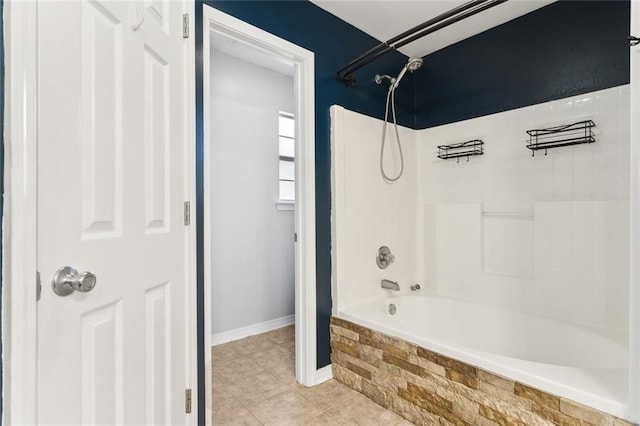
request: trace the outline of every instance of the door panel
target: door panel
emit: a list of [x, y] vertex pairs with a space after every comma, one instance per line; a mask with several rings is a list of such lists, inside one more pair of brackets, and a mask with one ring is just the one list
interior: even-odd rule
[[81, 329], [82, 385], [82, 424], [123, 424], [123, 385], [124, 381], [122, 352], [123, 342], [122, 303], [118, 301], [85, 313], [81, 317]]
[[145, 0], [145, 6], [150, 17], [156, 20], [156, 22], [160, 25], [164, 32], [168, 34], [168, 16], [169, 12], [168, 7], [169, 0]]
[[[43, 287], [38, 309], [38, 420], [40, 424], [185, 424], [184, 390], [187, 385], [187, 282], [186, 229], [182, 221], [182, 206], [187, 197], [185, 130], [186, 126], [184, 76], [187, 43], [182, 37], [182, 1], [76, 1], [38, 2], [38, 265]], [[57, 269], [66, 265], [95, 273], [98, 281], [93, 291], [60, 297], [51, 291], [50, 279]]]
[[169, 387], [171, 374], [171, 349], [172, 345], [171, 334], [171, 316], [170, 283], [166, 282], [146, 290], [145, 294], [146, 316], [145, 328], [146, 354], [147, 361], [146, 384], [147, 399], [146, 403], [147, 417], [149, 424], [167, 424], [171, 418], [171, 406], [170, 402], [171, 394]]
[[168, 144], [170, 140], [169, 93], [170, 70], [168, 62], [148, 46], [145, 46], [144, 57], [144, 71], [145, 85], [144, 100], [145, 122], [145, 192], [146, 232], [168, 232], [170, 220], [166, 217], [169, 212], [170, 197], [169, 190], [169, 148]]
[[121, 236], [122, 230], [122, 189], [123, 115], [124, 111], [123, 98], [123, 38], [124, 24], [110, 11], [98, 3], [83, 2], [81, 6], [82, 11], [81, 76], [81, 110], [82, 188], [83, 238], [105, 238]]

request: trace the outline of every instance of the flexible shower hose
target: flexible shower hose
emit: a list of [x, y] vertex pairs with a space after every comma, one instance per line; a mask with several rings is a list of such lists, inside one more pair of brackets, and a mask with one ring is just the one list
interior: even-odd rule
[[[394, 182], [400, 179], [403, 174], [404, 168], [404, 162], [402, 149], [397, 126], [395, 107], [395, 85], [391, 84], [387, 95], [385, 107], [385, 114], [383, 128], [380, 156], [380, 170], [383, 177], [387, 182]], [[386, 134], [388, 120], [389, 102], [391, 97], [391, 104], [393, 123], [398, 147], [400, 155], [400, 159], [401, 165], [399, 174], [395, 177], [390, 177], [384, 172], [383, 159], [385, 146]]]

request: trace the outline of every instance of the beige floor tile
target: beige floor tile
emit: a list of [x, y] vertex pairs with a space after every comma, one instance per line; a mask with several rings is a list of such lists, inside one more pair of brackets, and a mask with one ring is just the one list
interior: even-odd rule
[[213, 422], [213, 426], [262, 426], [262, 423], [257, 419], [253, 415], [250, 411], [245, 408], [241, 408], [232, 416]]
[[270, 374], [293, 390], [297, 389], [299, 387], [305, 387], [299, 384], [296, 379], [295, 374], [295, 365], [292, 366], [289, 366], [285, 368], [277, 368], [270, 371]]
[[218, 371], [214, 370], [212, 373], [212, 385], [215, 392], [217, 388], [223, 388], [229, 384], [230, 383], [227, 378], [223, 375], [221, 371], [219, 369]]
[[270, 332], [264, 333], [265, 337], [270, 340], [276, 344], [282, 344], [288, 342], [293, 342], [295, 339], [295, 325], [290, 325]]
[[323, 409], [328, 409], [340, 403], [343, 403], [359, 394], [358, 392], [333, 379], [330, 380], [317, 386], [300, 388], [296, 391], [306, 399]]
[[241, 402], [239, 401], [233, 396], [227, 393], [214, 393], [213, 398], [213, 404], [212, 411], [213, 423], [216, 425], [223, 420], [234, 417], [237, 412], [245, 409]]
[[263, 351], [278, 346], [278, 345], [263, 334], [258, 335], [254, 335], [238, 341], [237, 342], [238, 347], [246, 354]]
[[288, 326], [274, 331], [221, 345], [212, 348], [212, 369], [214, 406], [213, 411], [214, 425], [249, 425], [275, 425], [279, 426], [296, 425], [316, 426], [353, 425], [388, 425], [407, 426], [412, 424], [333, 379], [310, 389], [297, 383], [295, 377], [295, 326]]
[[263, 351], [257, 351], [250, 354], [249, 355], [256, 365], [260, 366], [263, 370], [267, 371], [287, 369], [293, 369], [295, 372], [295, 354], [278, 346], [274, 346]]
[[212, 383], [212, 395], [215, 401], [219, 398], [223, 398], [231, 394], [229, 392], [228, 389], [228, 385], [226, 382], [224, 383], [219, 382], [214, 380]]
[[214, 362], [227, 361], [243, 355], [241, 351], [242, 348], [235, 342], [230, 342], [225, 344], [219, 345], [212, 347], [212, 359]]
[[264, 372], [238, 379], [236, 382], [227, 386], [227, 391], [232, 394], [247, 407], [250, 408], [263, 401], [273, 396], [290, 390], [289, 386], [277, 379], [271, 374]]
[[380, 406], [363, 395], [359, 394], [343, 403], [341, 403], [328, 410], [328, 413], [334, 417], [339, 421], [347, 425], [364, 425], [368, 426], [379, 425], [393, 425], [401, 421], [402, 417]]
[[265, 425], [270, 426], [278, 426], [299, 425], [320, 415], [323, 411], [305, 399], [295, 392], [292, 391], [274, 396], [251, 409], [252, 414]]
[[231, 383], [235, 383], [240, 379], [262, 372], [263, 368], [256, 364], [251, 357], [244, 355], [246, 356], [239, 356], [233, 359], [219, 362], [222, 365], [217, 365], [213, 367], [216, 363], [213, 361], [212, 367], [221, 377], [224, 380]]
[[295, 354], [295, 342], [293, 341], [288, 341], [290, 342], [285, 342], [279, 345], [282, 348], [289, 351], [293, 354]]
[[312, 419], [304, 423], [303, 426], [342, 426], [342, 423], [338, 422], [334, 417], [325, 412], [319, 416]]

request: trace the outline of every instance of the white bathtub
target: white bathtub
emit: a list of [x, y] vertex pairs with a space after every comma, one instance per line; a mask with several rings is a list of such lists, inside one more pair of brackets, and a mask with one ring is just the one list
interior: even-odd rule
[[[624, 336], [618, 338], [602, 330], [496, 308], [440, 296], [411, 295], [391, 298], [356, 306], [339, 313], [340, 317], [378, 331], [398, 337], [423, 347], [538, 388], [573, 400], [623, 418], [628, 415], [628, 347], [623, 344]], [[395, 315], [388, 314], [389, 303], [394, 303], [397, 309]]]

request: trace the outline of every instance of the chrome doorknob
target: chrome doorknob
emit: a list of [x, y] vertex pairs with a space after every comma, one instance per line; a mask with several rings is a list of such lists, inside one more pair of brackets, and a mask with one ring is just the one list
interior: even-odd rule
[[68, 266], [66, 266], [61, 268], [53, 275], [52, 282], [53, 291], [60, 296], [66, 296], [76, 291], [83, 292], [89, 292], [95, 287], [97, 280], [96, 276], [92, 273], [87, 271], [80, 273], [75, 269]]
[[639, 44], [640, 44], [640, 37], [630, 36], [626, 38], [629, 42], [631, 47], [635, 46]]

